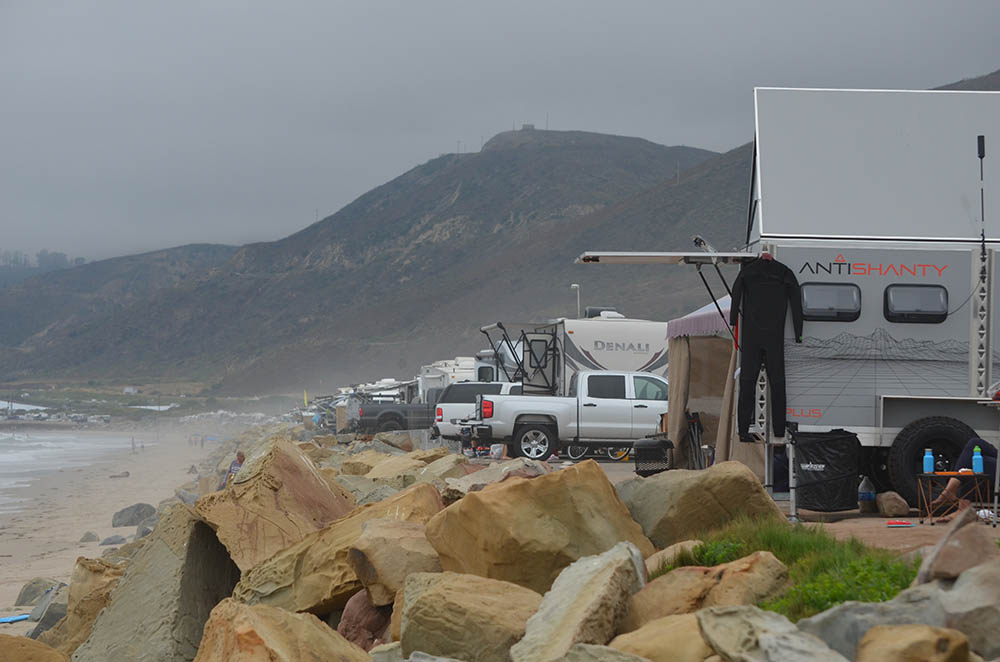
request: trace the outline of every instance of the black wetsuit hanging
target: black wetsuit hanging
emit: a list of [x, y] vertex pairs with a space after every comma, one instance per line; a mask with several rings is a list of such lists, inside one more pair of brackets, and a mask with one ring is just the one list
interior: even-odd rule
[[799, 284], [793, 272], [786, 266], [772, 259], [759, 258], [742, 266], [733, 286], [730, 318], [731, 324], [735, 325], [741, 311], [743, 319], [739, 335], [741, 355], [737, 416], [738, 432], [742, 439], [748, 434], [753, 414], [760, 363], [764, 363], [770, 388], [772, 429], [777, 437], [783, 437], [786, 423], [786, 407], [784, 357], [784, 330], [787, 307], [791, 304], [796, 343], [801, 341], [803, 321]]

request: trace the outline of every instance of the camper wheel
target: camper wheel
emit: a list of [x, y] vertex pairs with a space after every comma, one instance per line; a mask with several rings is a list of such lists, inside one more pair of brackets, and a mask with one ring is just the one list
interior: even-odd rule
[[544, 460], [551, 456], [557, 450], [557, 441], [551, 427], [537, 424], [529, 424], [520, 428], [515, 435], [516, 449], [521, 456], [537, 460]]
[[925, 449], [930, 448], [935, 457], [935, 471], [952, 471], [963, 448], [969, 439], [977, 436], [975, 431], [965, 424], [955, 418], [935, 416], [919, 419], [905, 426], [896, 437], [889, 453], [888, 469], [894, 490], [905, 498], [911, 506], [917, 506], [917, 488], [916, 475], [922, 472], [922, 460]]

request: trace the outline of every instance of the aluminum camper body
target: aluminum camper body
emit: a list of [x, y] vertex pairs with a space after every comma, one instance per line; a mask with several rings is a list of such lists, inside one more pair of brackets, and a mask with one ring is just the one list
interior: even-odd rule
[[[566, 395], [574, 376], [579, 371], [606, 370], [653, 373], [666, 378], [668, 365], [667, 322], [633, 319], [614, 313], [606, 312], [597, 317], [578, 319], [560, 318], [536, 327], [527, 337], [536, 350], [526, 352], [525, 393], [543, 391], [553, 395]], [[544, 340], [550, 344], [548, 353], [552, 363], [543, 367], [537, 365], [538, 345]]]
[[[787, 417], [805, 431], [843, 428], [857, 433], [871, 460], [870, 473], [914, 501], [915, 480], [924, 448], [933, 448], [938, 469], [950, 468], [970, 433], [999, 444], [997, 408], [984, 406], [1000, 377], [1000, 357], [995, 339], [1000, 327], [995, 299], [1000, 267], [1000, 93], [985, 92], [773, 89], [755, 89], [756, 132], [744, 248], [732, 253], [584, 253], [578, 262], [703, 264], [748, 262], [766, 252], [793, 270], [800, 284], [805, 315], [802, 343], [795, 342], [789, 313], [784, 334]], [[761, 377], [755, 393], [758, 429], [770, 438], [767, 383]]]

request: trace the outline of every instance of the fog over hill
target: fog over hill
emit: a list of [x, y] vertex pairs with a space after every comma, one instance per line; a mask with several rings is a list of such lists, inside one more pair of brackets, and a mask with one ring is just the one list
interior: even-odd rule
[[[691, 235], [702, 234], [720, 250], [736, 247], [744, 234], [751, 154], [749, 143], [721, 154], [689, 147], [664, 147], [641, 139], [574, 131], [525, 130], [500, 133], [476, 153], [450, 154], [433, 159], [362, 195], [336, 213], [282, 240], [239, 247], [193, 246], [100, 262], [42, 276], [0, 291], [0, 381], [51, 376], [144, 379], [199, 379], [231, 392], [331, 388], [336, 385], [385, 376], [407, 377], [432, 360], [473, 353], [485, 345], [478, 327], [498, 320], [525, 322], [575, 314], [576, 300], [569, 283], [580, 283], [584, 304], [616, 305], [630, 317], [667, 320], [703, 304], [707, 297], [693, 270], [655, 266], [574, 265], [573, 259], [584, 250], [671, 250], [692, 248]], [[1000, 89], [1000, 72], [954, 84], [962, 89]]]

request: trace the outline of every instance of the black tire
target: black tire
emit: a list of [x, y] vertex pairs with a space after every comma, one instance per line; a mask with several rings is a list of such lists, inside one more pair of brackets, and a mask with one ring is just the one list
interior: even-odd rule
[[946, 471], [954, 469], [956, 461], [966, 443], [977, 435], [975, 431], [967, 425], [951, 417], [927, 417], [913, 422], [904, 427], [897, 436], [889, 452], [888, 465], [888, 472], [894, 490], [906, 499], [911, 506], [917, 506], [917, 486], [916, 475], [922, 472], [922, 459], [926, 448], [931, 448], [936, 460], [935, 471]]
[[572, 460], [576, 461], [582, 459], [586, 454], [589, 448], [585, 446], [577, 446], [571, 445], [566, 448], [567, 457]]
[[520, 456], [538, 460], [545, 460], [558, 451], [558, 442], [552, 429], [548, 426], [537, 424], [529, 424], [518, 428], [514, 440], [514, 446]]
[[378, 424], [377, 431], [380, 432], [386, 432], [404, 430], [403, 422], [396, 418], [390, 418]]

